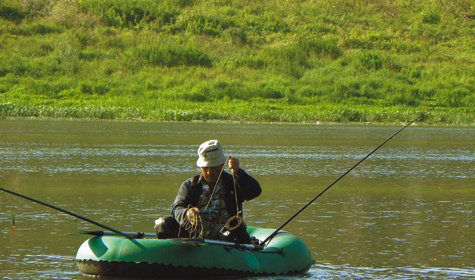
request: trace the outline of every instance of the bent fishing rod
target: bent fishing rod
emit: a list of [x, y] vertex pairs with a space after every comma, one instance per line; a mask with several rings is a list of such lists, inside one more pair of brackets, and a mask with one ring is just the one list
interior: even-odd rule
[[34, 199], [18, 193], [2, 188], [0, 188], [0, 190], [14, 195], [23, 198], [37, 203], [51, 208], [67, 214], [76, 218], [80, 219], [98, 226], [120, 235], [121, 235], [129, 239], [134, 239], [134, 237], [127, 233], [122, 232], [114, 229], [102, 224], [77, 214], [60, 208], [50, 204]]
[[263, 241], [259, 244], [264, 244], [274, 237], [279, 231], [289, 223], [309, 206], [317, 199], [321, 196], [334, 185], [354, 169], [378, 150], [384, 145], [405, 129], [424, 116], [431, 111], [434, 107], [433, 106], [430, 110], [421, 114], [398, 131], [386, 140], [367, 155], [354, 165], [331, 184], [305, 205], [290, 218]]

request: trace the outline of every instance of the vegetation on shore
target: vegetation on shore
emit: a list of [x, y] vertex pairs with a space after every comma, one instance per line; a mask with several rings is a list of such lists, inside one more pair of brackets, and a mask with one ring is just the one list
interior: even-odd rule
[[304, 122], [405, 122], [435, 106], [424, 118], [425, 123], [475, 125], [475, 6], [464, 0], [442, 0], [438, 1], [406, 0], [383, 1], [379, 0], [354, 1], [350, 0], [291, 0], [262, 1], [234, 0], [0, 0], [0, 117], [21, 116], [64, 118], [135, 119], [168, 121], [211, 120]]

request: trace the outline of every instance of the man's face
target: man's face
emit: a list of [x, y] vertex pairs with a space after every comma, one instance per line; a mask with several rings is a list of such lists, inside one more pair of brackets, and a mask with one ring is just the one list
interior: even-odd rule
[[[223, 167], [223, 165], [218, 165], [220, 166], [210, 167], [201, 167], [201, 171], [202, 175], [206, 181], [210, 184], [215, 184]], [[215, 185], [211, 186], [209, 187], [215, 187], [213, 186]]]

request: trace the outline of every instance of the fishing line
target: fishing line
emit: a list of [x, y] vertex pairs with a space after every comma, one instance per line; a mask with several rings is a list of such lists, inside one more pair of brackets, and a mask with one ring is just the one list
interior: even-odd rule
[[218, 185], [222, 174], [224, 172], [224, 168], [225, 168], [227, 161], [228, 163], [229, 158], [227, 158], [221, 169], [218, 177], [216, 181], [215, 185], [208, 202], [206, 206], [203, 211], [203, 212], [207, 210], [211, 202]]
[[235, 215], [228, 219], [224, 227], [219, 231], [226, 236], [230, 235], [232, 231], [240, 227], [243, 222], [242, 216], [242, 212], [240, 210], [239, 212], [239, 207], [237, 193], [237, 179], [233, 169], [232, 168], [232, 173], [234, 190], [236, 207], [236, 215]]
[[283, 224], [264, 240], [260, 244], [264, 244], [274, 237], [277, 233], [303, 211], [328, 190], [339, 181], [364, 161], [379, 149], [388, 142], [405, 129], [418, 120], [422, 118], [434, 108], [433, 106], [431, 109], [421, 114], [398, 131], [386, 140], [376, 148], [358, 162], [354, 165], [331, 184], [305, 205]]
[[129, 239], [134, 239], [133, 237], [120, 231], [114, 229], [87, 218], [74, 213], [60, 208], [50, 204], [34, 199], [18, 193], [2, 188], [0, 188], [0, 190], [14, 195], [23, 198], [37, 203], [51, 208], [67, 214], [79, 219], [80, 219], [98, 226], [109, 230], [113, 232], [123, 236]]

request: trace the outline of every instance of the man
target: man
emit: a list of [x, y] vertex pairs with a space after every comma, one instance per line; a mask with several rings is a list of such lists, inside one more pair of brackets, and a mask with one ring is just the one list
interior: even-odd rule
[[[200, 145], [198, 152], [197, 166], [201, 168], [201, 173], [183, 182], [172, 206], [171, 216], [159, 218], [155, 223], [155, 232], [158, 238], [192, 237], [196, 237], [221, 240], [242, 243], [250, 243], [251, 241], [246, 231], [246, 226], [242, 219], [242, 202], [250, 200], [260, 195], [261, 187], [257, 181], [240, 168], [239, 159], [232, 157], [226, 158], [218, 140], [209, 140]], [[232, 174], [223, 171], [227, 162]]]

